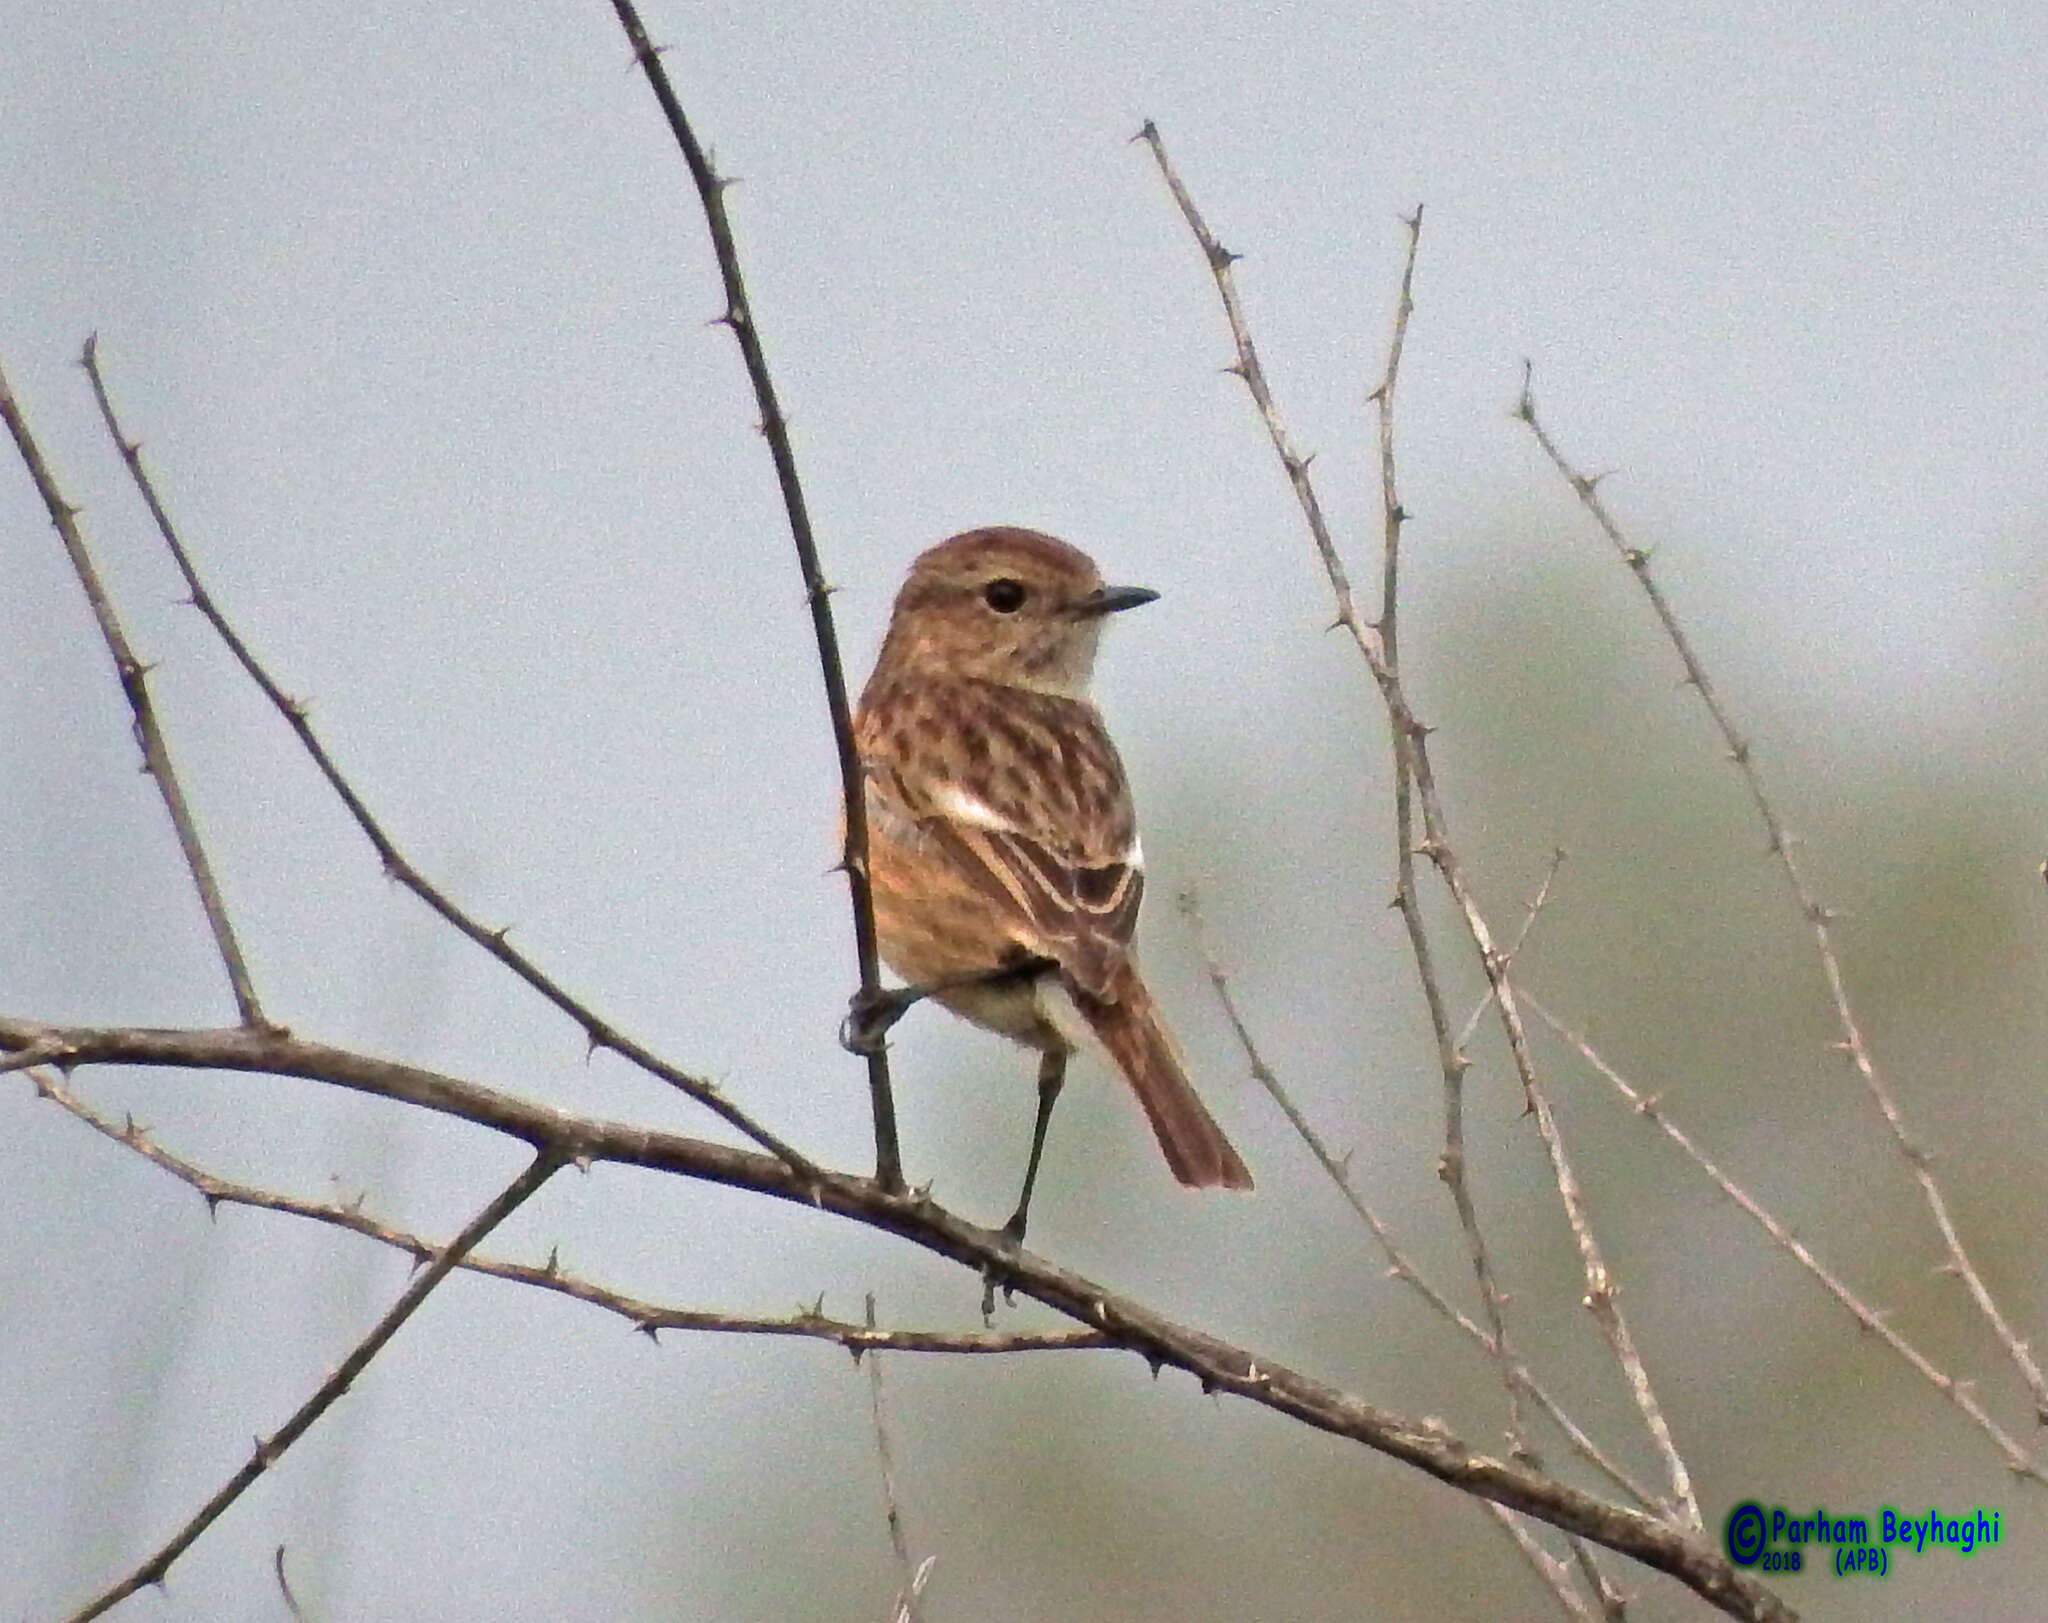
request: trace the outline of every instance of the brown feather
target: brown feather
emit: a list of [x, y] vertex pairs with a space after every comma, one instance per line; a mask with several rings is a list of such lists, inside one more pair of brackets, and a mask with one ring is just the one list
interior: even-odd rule
[[[893, 968], [964, 1017], [1050, 1053], [1093, 1038], [1132, 1088], [1176, 1177], [1186, 1186], [1249, 1189], [1251, 1176], [1191, 1086], [1130, 952], [1145, 881], [1135, 861], [1136, 818], [1121, 761], [1085, 688], [1105, 601], [1116, 606], [1085, 554], [1036, 532], [996, 528], [956, 537], [921, 556], [898, 597], [890, 629], [855, 716], [856, 743], [866, 767], [871, 876], [881, 950]], [[960, 984], [988, 969], [1030, 959], [1056, 965], [1034, 981]], [[1019, 591], [1014, 613], [994, 613], [984, 596], [993, 581]]]
[[1075, 992], [1075, 1004], [1129, 1085], [1143, 1109], [1173, 1175], [1185, 1187], [1252, 1190], [1253, 1177], [1187, 1079], [1173, 1044], [1144, 983], [1126, 963], [1116, 981], [1114, 1002]]

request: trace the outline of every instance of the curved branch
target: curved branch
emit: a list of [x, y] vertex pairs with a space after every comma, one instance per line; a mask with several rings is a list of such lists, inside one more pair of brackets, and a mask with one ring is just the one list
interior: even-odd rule
[[1514, 1462], [1476, 1453], [1439, 1425], [1406, 1418], [1159, 1313], [962, 1219], [918, 1193], [890, 1191], [876, 1180], [820, 1168], [802, 1174], [770, 1155], [536, 1105], [461, 1079], [271, 1031], [58, 1027], [0, 1014], [0, 1073], [26, 1064], [6, 1051], [32, 1051], [63, 1069], [101, 1062], [298, 1076], [429, 1109], [518, 1138], [546, 1158], [639, 1166], [752, 1192], [862, 1223], [971, 1268], [1002, 1289], [1021, 1292], [1159, 1366], [1172, 1366], [1192, 1374], [1207, 1392], [1233, 1395], [1401, 1460], [1451, 1485], [1601, 1543], [1676, 1578], [1727, 1614], [1764, 1623], [1791, 1623], [1796, 1615], [1774, 1595], [1683, 1528], [1637, 1510], [1608, 1503]]
[[808, 1169], [808, 1159], [728, 1100], [714, 1083], [686, 1073], [609, 1023], [509, 942], [507, 929], [488, 929], [410, 863], [341, 770], [311, 725], [305, 704], [287, 694], [243, 640], [208, 593], [141, 459], [139, 442], [128, 439], [114, 409], [100, 369], [96, 342], [89, 342], [82, 357], [103, 420], [189, 592], [192, 603], [259, 690], [290, 727], [302, 748], [376, 853], [387, 876], [411, 892], [462, 935], [478, 945], [579, 1026], [591, 1047], [606, 1049], [685, 1094], [800, 1172]]
[[[884, 1328], [829, 1317], [820, 1303], [781, 1317], [733, 1314], [649, 1302], [573, 1274], [552, 1251], [543, 1265], [469, 1254], [459, 1260], [460, 1269], [559, 1294], [614, 1314], [654, 1340], [664, 1330], [772, 1336], [832, 1342], [858, 1357], [868, 1351], [981, 1354], [1112, 1348], [1114, 1344], [1101, 1333], [1087, 1330], [1019, 1331]], [[225, 1205], [285, 1214], [349, 1232], [404, 1253], [423, 1266], [448, 1249], [442, 1243], [377, 1220], [364, 1210], [361, 1198], [331, 1202], [313, 1201], [224, 1178], [159, 1145], [148, 1128], [130, 1119], [118, 1124], [36, 1064], [23, 1067], [39, 1093], [107, 1138], [131, 1150], [198, 1192], [212, 1212]]]

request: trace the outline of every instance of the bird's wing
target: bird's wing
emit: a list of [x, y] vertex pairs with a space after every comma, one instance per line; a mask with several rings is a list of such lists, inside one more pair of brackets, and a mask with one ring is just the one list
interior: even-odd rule
[[1017, 942], [1032, 954], [1054, 960], [1085, 992], [1108, 996], [1133, 936], [1143, 888], [1142, 856], [1124, 770], [1095, 709], [1084, 701], [981, 683], [963, 683], [869, 712], [895, 718], [888, 728], [863, 725], [861, 743], [873, 797], [917, 827], [938, 855], [1015, 921]]

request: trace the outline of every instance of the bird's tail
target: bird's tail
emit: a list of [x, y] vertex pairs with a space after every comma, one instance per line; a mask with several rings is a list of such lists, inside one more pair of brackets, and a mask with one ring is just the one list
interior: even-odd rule
[[1127, 1082], [1144, 1111], [1173, 1175], [1187, 1187], [1251, 1190], [1252, 1176], [1189, 1082], [1158, 1008], [1133, 967], [1122, 966], [1102, 999], [1070, 985], [1073, 1004]]

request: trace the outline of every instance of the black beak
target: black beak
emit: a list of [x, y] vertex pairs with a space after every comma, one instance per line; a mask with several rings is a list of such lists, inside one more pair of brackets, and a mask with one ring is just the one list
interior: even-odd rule
[[1077, 609], [1081, 618], [1095, 618], [1141, 606], [1155, 601], [1160, 594], [1148, 588], [1129, 586], [1103, 586], [1079, 602]]

